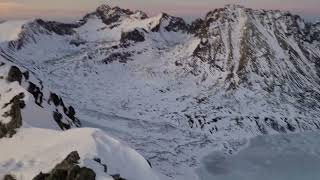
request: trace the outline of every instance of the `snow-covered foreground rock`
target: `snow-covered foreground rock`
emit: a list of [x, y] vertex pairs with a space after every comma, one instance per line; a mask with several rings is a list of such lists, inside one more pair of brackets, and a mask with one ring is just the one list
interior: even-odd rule
[[[85, 167], [82, 169], [69, 171], [75, 173], [79, 173], [78, 176], [82, 178], [84, 172], [93, 170], [93, 174], [97, 180], [113, 180], [116, 178], [120, 178], [136, 180], [160, 180], [160, 175], [155, 172], [144, 158], [134, 150], [125, 145], [119, 141], [109, 136], [103, 131], [95, 129], [78, 128], [81, 124], [79, 120], [75, 117], [76, 113], [72, 106], [67, 106], [60, 97], [43, 86], [42, 82], [32, 74], [26, 70], [4, 59], [0, 58], [0, 165], [0, 180], [9, 175], [18, 180], [30, 180], [34, 178], [38, 175], [42, 176], [51, 171], [57, 175], [58, 170], [53, 171], [53, 168], [59, 168], [58, 164], [62, 162], [71, 152], [78, 152], [80, 159], [79, 164], [75, 163], [74, 167]], [[60, 168], [66, 166], [62, 164]]]
[[[21, 128], [13, 138], [6, 138], [0, 139], [0, 143], [1, 147], [0, 152], [0, 176], [8, 173], [13, 174], [18, 180], [30, 180], [41, 172], [45, 173], [51, 171], [55, 165], [59, 163], [72, 151], [77, 151], [81, 157], [79, 166], [84, 166], [93, 169], [96, 174], [96, 180], [114, 180], [110, 175], [120, 174], [122, 178], [133, 180], [161, 180], [151, 168], [145, 159], [135, 151], [99, 130], [82, 128], [62, 132], [53, 130], [33, 128]], [[107, 165], [107, 174], [104, 170], [104, 167], [100, 164]], [[102, 164], [95, 161], [98, 157]]]
[[[196, 180], [197, 176], [194, 171], [200, 164], [201, 157], [213, 151], [220, 150], [228, 154], [233, 154], [245, 146], [249, 138], [260, 135], [301, 133], [307, 131], [316, 131], [320, 129], [320, 23], [306, 23], [298, 16], [285, 12], [277, 11], [255, 10], [235, 5], [231, 5], [208, 12], [205, 17], [188, 24], [181, 18], [162, 13], [154, 17], [148, 17], [145, 13], [102, 5], [79, 21], [73, 24], [46, 21], [37, 19], [23, 25], [20, 32], [7, 30], [11, 22], [6, 22], [4, 27], [0, 24], [0, 31], [10, 34], [10, 38], [4, 38], [0, 44], [0, 55], [5, 61], [12, 62], [32, 73], [34, 77], [41, 79], [43, 85], [61, 96], [64, 101], [69, 102], [77, 113], [73, 119], [81, 121], [83, 126], [99, 128], [127, 143], [150, 161], [154, 168], [172, 179]], [[67, 107], [63, 108], [61, 101], [57, 101], [59, 113], [64, 117], [59, 126], [65, 129], [77, 126], [66, 117], [73, 111]], [[56, 107], [49, 103], [50, 112], [55, 111]], [[20, 26], [12, 25], [16, 30]]]

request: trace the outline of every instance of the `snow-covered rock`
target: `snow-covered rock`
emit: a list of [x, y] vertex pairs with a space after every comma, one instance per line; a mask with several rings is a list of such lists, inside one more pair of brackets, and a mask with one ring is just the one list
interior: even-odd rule
[[[64, 132], [46, 129], [30, 128], [21, 128], [14, 137], [0, 139], [1, 148], [0, 151], [0, 177], [9, 173], [14, 176], [19, 180], [29, 180], [33, 178], [41, 172], [45, 173], [50, 171], [67, 156], [70, 152], [77, 151], [80, 157], [79, 165], [95, 170], [97, 180], [114, 180], [110, 175], [120, 174], [122, 178], [136, 180], [160, 180], [156, 174], [151, 168], [146, 160], [139, 154], [135, 151], [99, 130], [82, 128], [69, 130]], [[102, 164], [107, 165], [107, 172], [104, 172], [105, 168]], [[100, 164], [94, 159], [100, 159]]]
[[22, 126], [25, 127], [34, 127], [56, 129], [69, 129], [73, 127], [78, 127], [81, 125], [79, 120], [75, 116], [76, 112], [72, 106], [67, 106], [59, 96], [43, 87], [42, 82], [34, 77], [33, 75], [23, 68], [20, 68], [11, 63], [1, 59], [0, 76], [1, 77], [0, 82], [0, 108], [1, 106], [0, 115], [1, 113], [0, 121], [4, 129], [0, 130], [0, 137], [7, 136], [13, 136], [14, 130]]

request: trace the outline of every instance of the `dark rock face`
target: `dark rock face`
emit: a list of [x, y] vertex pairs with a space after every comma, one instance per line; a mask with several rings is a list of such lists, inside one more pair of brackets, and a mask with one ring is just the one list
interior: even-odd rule
[[78, 26], [77, 24], [67, 24], [51, 21], [47, 21], [47, 22], [41, 19], [38, 19], [34, 21], [44, 28], [51, 32], [53, 32], [59, 35], [71, 35], [76, 32], [72, 29], [79, 27]]
[[148, 163], [151, 168], [152, 168], [152, 165], [150, 161], [148, 159], [147, 161]]
[[114, 174], [116, 175], [111, 175], [111, 177], [115, 180], [127, 180], [123, 178], [118, 174]]
[[15, 180], [17, 179], [13, 176], [9, 174], [8, 174], [4, 176], [3, 179], [4, 180]]
[[18, 81], [20, 85], [22, 80], [23, 75], [19, 68], [15, 66], [12, 66], [9, 71], [7, 78], [8, 81], [11, 82]]
[[65, 113], [69, 118], [75, 122], [76, 120], [75, 115], [76, 113], [73, 107], [72, 106], [68, 106], [70, 107], [66, 110], [68, 111], [65, 111]]
[[29, 82], [28, 92], [32, 94], [35, 100], [35, 103], [40, 106], [42, 106], [43, 98], [43, 93], [42, 93], [40, 88], [33, 83], [31, 82]]
[[91, 169], [85, 167], [81, 167], [77, 164], [79, 164], [80, 157], [77, 151], [74, 151], [69, 154], [63, 161], [55, 166], [52, 171], [48, 173], [44, 173], [40, 172], [37, 176], [32, 179], [34, 180], [95, 180], [96, 176], [95, 172]]
[[[59, 106], [62, 107], [63, 110], [65, 115], [71, 119], [74, 124], [78, 127], [82, 126], [80, 122], [75, 116], [76, 113], [75, 110], [72, 106], [66, 107], [63, 101], [58, 95], [54, 93], [50, 93], [50, 98], [49, 96], [48, 104], [52, 104], [50, 103], [52, 102], [54, 106], [58, 108]], [[53, 116], [54, 120], [58, 123], [59, 127], [63, 130], [66, 130], [71, 128], [70, 124], [67, 124], [62, 121], [63, 119], [63, 115], [57, 110], [53, 112]]]
[[145, 41], [144, 33], [136, 29], [135, 30], [128, 32], [124, 32], [121, 34], [121, 38], [120, 42], [123, 43], [125, 43], [129, 41], [137, 42], [141, 42]]
[[22, 73], [25, 79], [28, 80], [29, 80], [29, 72], [27, 70], [26, 72]]
[[201, 37], [201, 35], [200, 35], [202, 31], [204, 24], [204, 20], [202, 19], [196, 19], [196, 20], [191, 23], [193, 24], [191, 24], [189, 29], [189, 33], [194, 34], [199, 37]]
[[130, 59], [131, 55], [131, 54], [127, 52], [122, 53], [118, 52], [111, 54], [102, 61], [107, 64], [114, 62], [112, 61], [119, 61], [121, 63], [128, 63], [126, 62], [132, 59]]
[[10, 175], [5, 175], [3, 179], [4, 180], [16, 180], [16, 178], [14, 176]]
[[102, 5], [98, 7], [96, 11], [97, 15], [102, 19], [103, 23], [105, 23], [107, 25], [111, 25], [113, 23], [117, 22], [122, 16], [126, 16], [134, 14], [133, 12], [127, 9], [122, 9], [118, 7], [111, 7], [107, 5]]
[[0, 138], [7, 137], [5, 136], [11, 137], [16, 133], [16, 129], [22, 126], [22, 120], [21, 109], [24, 108], [25, 104], [23, 100], [21, 100], [25, 97], [24, 93], [21, 93], [11, 99], [9, 103], [5, 104], [4, 107], [0, 107], [3, 108], [5, 108], [11, 105], [11, 109], [3, 114], [2, 116], [5, 117], [11, 117], [11, 121], [9, 123], [5, 124], [4, 124], [0, 122]]
[[183, 31], [187, 31], [189, 27], [188, 26], [185, 21], [181, 18], [175, 17], [173, 17], [170, 22], [168, 26], [165, 27], [166, 30], [170, 32], [172, 31], [174, 32]]
[[152, 32], [159, 32], [161, 27], [161, 26], [165, 24], [164, 29], [169, 32], [179, 32], [177, 31], [187, 32], [189, 28], [188, 24], [181, 18], [179, 17], [170, 16], [170, 15], [163, 13], [161, 19], [160, 18], [160, 23], [158, 25], [151, 29]]
[[74, 174], [74, 176], [69, 179], [75, 178], [73, 179], [77, 180], [94, 180], [96, 176], [95, 172], [91, 169], [84, 167], [83, 167], [79, 169], [75, 168], [77, 169], [73, 172]]
[[63, 122], [62, 123], [63, 116], [62, 114], [56, 111], [54, 111], [53, 114], [53, 118], [62, 130], [67, 130], [71, 128], [70, 125]]
[[49, 176], [49, 174], [45, 174], [41, 172], [37, 175], [37, 176], [32, 179], [35, 180], [46, 180]]
[[51, 100], [53, 102], [56, 107], [62, 104], [62, 101], [57, 94], [53, 93], [51, 93], [50, 96], [48, 103], [50, 104]]

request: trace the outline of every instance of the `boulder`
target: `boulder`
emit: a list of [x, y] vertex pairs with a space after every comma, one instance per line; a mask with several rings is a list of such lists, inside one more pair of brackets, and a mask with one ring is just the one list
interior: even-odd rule
[[8, 81], [11, 82], [18, 81], [19, 83], [20, 85], [22, 80], [23, 75], [21, 71], [18, 67], [14, 66], [12, 66], [9, 71], [7, 78]]

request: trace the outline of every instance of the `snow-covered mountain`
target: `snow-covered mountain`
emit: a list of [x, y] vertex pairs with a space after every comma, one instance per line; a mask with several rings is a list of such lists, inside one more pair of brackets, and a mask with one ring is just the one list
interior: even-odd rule
[[[231, 5], [208, 12], [204, 19], [199, 19], [189, 24], [182, 19], [163, 13], [152, 18], [140, 11], [134, 11], [103, 5], [76, 23], [70, 24], [43, 21], [39, 19], [26, 23], [21, 23], [20, 30], [9, 38], [2, 38], [0, 54], [5, 60], [15, 63], [33, 73], [35, 77], [41, 79], [44, 85], [58, 94], [76, 108], [77, 116], [84, 126], [97, 127], [126, 142], [148, 159], [155, 168], [172, 178], [196, 179], [195, 175], [187, 170], [198, 166], [200, 157], [210, 151], [220, 149], [231, 154], [247, 142], [246, 138], [264, 134], [293, 133], [320, 129], [320, 84], [320, 24], [305, 23], [299, 16], [284, 12], [269, 10], [255, 10], [236, 5]], [[0, 25], [1, 34], [13, 32], [2, 25], [10, 22], [6, 22]]]

